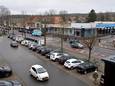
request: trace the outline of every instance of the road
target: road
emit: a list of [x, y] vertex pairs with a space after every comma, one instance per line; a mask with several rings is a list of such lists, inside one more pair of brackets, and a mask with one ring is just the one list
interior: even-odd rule
[[[72, 75], [67, 73], [61, 69], [56, 65], [52, 64], [51, 61], [43, 59], [45, 58], [41, 56], [36, 54], [24, 47], [20, 46], [19, 47], [18, 49], [11, 48], [10, 45], [9, 46], [11, 40], [6, 38], [6, 37], [1, 41], [0, 42], [0, 55], [3, 57], [0, 57], [0, 58], [4, 58], [7, 62], [12, 67], [13, 71], [21, 81], [24, 85], [25, 86], [90, 86], [88, 85], [82, 81], [80, 80], [76, 77], [72, 76]], [[34, 64], [38, 64], [42, 65], [48, 70], [50, 77], [49, 81], [43, 82], [38, 81], [31, 77], [28, 71], [31, 65], [33, 65]]]

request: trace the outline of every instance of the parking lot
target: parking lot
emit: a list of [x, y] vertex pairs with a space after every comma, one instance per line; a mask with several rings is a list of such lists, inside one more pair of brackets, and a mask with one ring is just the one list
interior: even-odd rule
[[[67, 86], [77, 86], [75, 85], [81, 86], [92, 86], [91, 82], [90, 85], [89, 84], [89, 82], [85, 82], [85, 80], [79, 80], [82, 79], [84, 78], [79, 76], [82, 76], [76, 73], [78, 72], [74, 71], [72, 72], [69, 70], [67, 70], [62, 66], [49, 60], [42, 56], [38, 54], [35, 54], [37, 53], [30, 50], [29, 51], [27, 47], [19, 46], [19, 48], [15, 49], [16, 48], [11, 48], [10, 45], [11, 40], [6, 38], [6, 36], [0, 43], [0, 49], [2, 49], [0, 53], [2, 54], [2, 55], [1, 59], [2, 57], [12, 68], [12, 69], [16, 76], [19, 81], [25, 85], [23, 86], [36, 86], [40, 85], [45, 86], [60, 86], [58, 85], [62, 86], [66, 85]], [[48, 70], [50, 77], [48, 81], [43, 83], [44, 82], [40, 82], [32, 78], [29, 73], [29, 69], [31, 65], [33, 65], [34, 64], [40, 64], [42, 65]], [[86, 77], [85, 75], [84, 77]]]
[[[24, 46], [18, 43], [19, 45], [19, 47], [17, 48], [11, 48], [10, 45], [12, 40], [7, 38], [6, 36], [2, 37], [0, 41], [1, 45], [1, 49], [2, 49], [0, 53], [1, 55], [1, 59], [4, 59], [3, 63], [4, 62], [5, 62], [11, 66], [13, 70], [13, 76], [4, 79], [14, 79], [18, 80], [26, 86], [35, 86], [39, 84], [45, 86], [49, 86], [53, 84], [56, 86], [56, 85], [65, 86], [63, 85], [70, 86], [75, 86], [77, 84], [79, 86], [94, 86], [93, 80], [95, 80], [92, 77], [93, 73], [83, 74], [83, 75], [79, 73], [74, 69], [75, 70], [69, 70], [65, 68], [64, 67], [63, 65], [59, 65], [59, 63], [58, 62], [54, 62], [49, 59], [48, 59], [44, 56], [35, 52], [34, 52], [27, 47]], [[30, 66], [35, 64], [39, 64], [42, 65], [48, 70], [50, 77], [48, 81], [43, 83], [39, 82], [31, 77], [30, 76], [29, 71]], [[65, 52], [74, 56], [78, 58], [87, 59], [88, 52], [85, 51], [89, 51], [86, 49], [88, 48], [80, 49], [71, 48], [68, 43], [64, 42], [64, 50]], [[101, 48], [97, 46], [96, 46], [93, 52], [93, 57], [97, 55], [99, 57], [95, 57], [98, 59], [103, 58], [99, 55], [103, 54], [106, 55], [106, 54], [110, 55], [115, 52], [109, 49]], [[47, 37], [47, 47], [49, 47], [55, 50], [60, 48], [60, 39], [58, 38]], [[43, 37], [31, 37], [33, 38], [37, 40], [43, 39]], [[26, 37], [30, 37], [32, 36], [30, 34], [26, 34]], [[101, 49], [102, 54], [96, 54]], [[18, 35], [21, 33], [16, 32], [16, 35]], [[100, 74], [99, 72], [99, 77], [100, 77], [101, 72]], [[104, 53], [103, 52], [107, 52], [107, 53]], [[3, 64], [2, 62], [1, 64]], [[104, 70], [103, 68], [102, 70]], [[99, 78], [97, 79], [99, 80]], [[67, 81], [69, 82], [66, 82]], [[63, 83], [60, 83], [61, 82]]]

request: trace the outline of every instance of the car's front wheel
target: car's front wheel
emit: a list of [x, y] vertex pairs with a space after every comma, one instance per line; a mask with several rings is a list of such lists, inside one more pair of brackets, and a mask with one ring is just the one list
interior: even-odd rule
[[36, 77], [37, 80], [40, 80], [38, 79], [40, 78]]
[[11, 72], [7, 73], [4, 75], [7, 77], [11, 75]]
[[73, 65], [70, 69], [72, 69], [70, 70], [74, 69]]
[[84, 71], [84, 74], [87, 74], [87, 71]]
[[55, 60], [57, 63], [58, 59], [58, 58], [56, 58]]

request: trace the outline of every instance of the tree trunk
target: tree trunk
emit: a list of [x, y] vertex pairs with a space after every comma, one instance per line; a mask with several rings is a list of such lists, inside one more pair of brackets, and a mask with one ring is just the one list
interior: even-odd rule
[[63, 40], [64, 32], [64, 28], [62, 28], [61, 33], [61, 51], [63, 54]]
[[26, 38], [26, 30], [24, 33], [24, 37]]
[[46, 31], [44, 34], [44, 44], [46, 47]]
[[46, 46], [46, 26], [45, 24], [44, 31], [44, 46]]
[[88, 61], [90, 61], [91, 57], [91, 53], [92, 49], [90, 47], [89, 49], [89, 54]]
[[12, 29], [13, 31], [13, 35], [14, 33], [14, 25]]

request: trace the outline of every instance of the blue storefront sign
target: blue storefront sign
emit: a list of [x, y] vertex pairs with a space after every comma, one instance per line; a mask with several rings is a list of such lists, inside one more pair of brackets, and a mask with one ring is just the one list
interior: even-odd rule
[[115, 24], [96, 24], [96, 28], [106, 28], [104, 29], [108, 28], [112, 28], [115, 27]]

